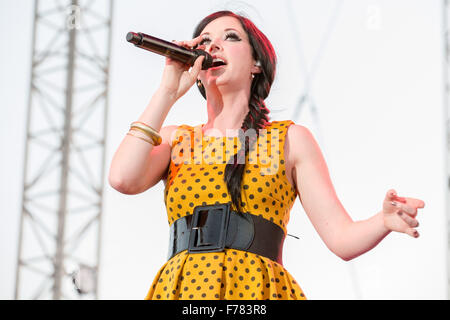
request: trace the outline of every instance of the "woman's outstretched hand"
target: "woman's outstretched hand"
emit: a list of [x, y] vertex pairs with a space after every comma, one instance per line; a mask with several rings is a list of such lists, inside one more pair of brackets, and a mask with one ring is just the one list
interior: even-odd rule
[[387, 193], [383, 203], [383, 210], [384, 224], [387, 229], [394, 231], [405, 233], [415, 238], [419, 237], [419, 232], [415, 229], [420, 225], [416, 217], [418, 212], [418, 208], [424, 208], [425, 204], [423, 201], [418, 199], [398, 196], [395, 190], [391, 189]]

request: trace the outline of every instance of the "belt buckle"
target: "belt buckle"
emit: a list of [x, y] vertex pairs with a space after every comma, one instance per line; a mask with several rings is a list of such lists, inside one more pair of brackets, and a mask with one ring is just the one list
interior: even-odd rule
[[191, 224], [189, 239], [188, 251], [189, 253], [202, 252], [217, 252], [224, 251], [230, 213], [230, 203], [222, 204], [199, 206], [195, 207]]

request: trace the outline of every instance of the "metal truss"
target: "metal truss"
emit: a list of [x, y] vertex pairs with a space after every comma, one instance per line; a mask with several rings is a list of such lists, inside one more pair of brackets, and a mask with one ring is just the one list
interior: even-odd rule
[[[105, 145], [107, 117], [112, 10], [113, 6], [112, 0], [47, 0], [43, 1], [35, 0], [32, 53], [23, 180], [23, 189], [15, 295], [15, 299], [52, 299], [97, 298], [97, 277], [99, 265], [102, 200], [104, 180]], [[90, 285], [84, 290], [75, 290], [72, 274], [81, 268]]]

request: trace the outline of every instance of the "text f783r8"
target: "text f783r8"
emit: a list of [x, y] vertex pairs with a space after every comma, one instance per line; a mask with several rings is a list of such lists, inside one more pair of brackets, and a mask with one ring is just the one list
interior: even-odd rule
[[229, 314], [249, 314], [247, 315], [254, 314], [266, 314], [266, 305], [227, 305], [226, 313]]

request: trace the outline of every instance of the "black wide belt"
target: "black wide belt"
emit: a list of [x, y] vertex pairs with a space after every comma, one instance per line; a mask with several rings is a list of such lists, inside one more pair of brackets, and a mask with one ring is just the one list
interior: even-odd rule
[[186, 250], [190, 253], [219, 252], [229, 248], [251, 252], [268, 258], [282, 265], [282, 251], [285, 235], [283, 230], [277, 225], [261, 217], [247, 213], [243, 214], [230, 210], [231, 202], [223, 204], [209, 205], [195, 207], [193, 214], [177, 219], [170, 227], [169, 254], [168, 260], [182, 251]]

